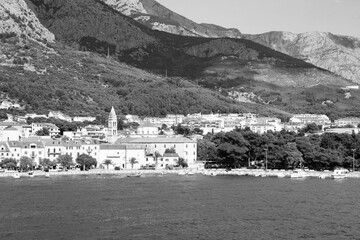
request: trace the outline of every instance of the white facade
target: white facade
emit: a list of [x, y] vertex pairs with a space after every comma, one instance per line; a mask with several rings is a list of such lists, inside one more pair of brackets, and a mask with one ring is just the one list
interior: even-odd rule
[[163, 155], [166, 149], [174, 148], [176, 153], [181, 157], [185, 159], [185, 160], [189, 165], [195, 162], [197, 158], [197, 141], [186, 138], [181, 136], [170, 137], [166, 137], [158, 136], [160, 137], [145, 138], [147, 137], [139, 138], [132, 138], [118, 139], [117, 144], [135, 145], [142, 146], [145, 150], [147, 155], [150, 154], [155, 154], [156, 151], [161, 155]]
[[47, 128], [49, 130], [50, 136], [51, 137], [52, 137], [56, 136], [60, 134], [60, 132], [59, 128], [55, 125], [51, 123], [32, 123], [31, 125], [32, 129], [31, 131], [34, 136], [36, 132], [43, 129], [43, 128]]
[[144, 122], [138, 126], [136, 133], [138, 135], [158, 135], [159, 132], [158, 127], [157, 127], [153, 124], [149, 122]]

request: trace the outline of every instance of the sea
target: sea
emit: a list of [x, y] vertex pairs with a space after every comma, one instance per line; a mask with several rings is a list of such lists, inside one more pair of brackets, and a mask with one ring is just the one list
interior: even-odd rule
[[0, 178], [0, 239], [338, 239], [360, 239], [360, 179], [337, 180], [308, 178], [303, 180], [286, 178], [259, 178], [243, 176], [208, 176], [198, 175], [182, 176], [169, 174], [155, 176], [127, 177], [116, 175], [93, 175], [23, 178], [18, 179]]

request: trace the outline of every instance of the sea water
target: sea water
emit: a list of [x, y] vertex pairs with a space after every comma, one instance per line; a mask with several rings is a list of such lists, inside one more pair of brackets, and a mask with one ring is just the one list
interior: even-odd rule
[[315, 179], [295, 180], [287, 178], [262, 178], [231, 176], [204, 176], [200, 175], [186, 176], [171, 175], [151, 176], [143, 176], [139, 178], [126, 178], [114, 175], [64, 176], [48, 178], [37, 177], [16, 179], [4, 178], [0, 179], [0, 239], [360, 239], [360, 180], [347, 179], [340, 181]]

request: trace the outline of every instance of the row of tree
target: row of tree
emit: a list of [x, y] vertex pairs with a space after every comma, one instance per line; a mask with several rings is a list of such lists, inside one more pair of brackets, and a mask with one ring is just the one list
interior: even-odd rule
[[332, 169], [339, 166], [347, 168], [357, 167], [358, 164], [356, 159], [360, 157], [360, 134], [338, 134], [334, 133], [314, 134], [305, 135], [304, 132], [296, 133], [284, 131], [278, 132], [269, 132], [262, 135], [253, 132], [248, 129], [243, 130], [237, 129], [230, 132], [206, 135], [203, 139], [198, 142], [198, 159], [204, 161], [224, 165], [231, 167], [247, 167], [253, 165], [259, 167], [264, 166], [266, 161], [269, 168], [286, 169], [290, 168], [305, 167], [318, 170], [325, 169]]
[[[18, 160], [11, 158], [6, 158], [0, 162], [0, 167], [4, 169], [25, 171], [32, 170], [36, 167], [36, 164], [31, 157], [23, 156]], [[67, 155], [59, 155], [55, 161], [51, 161], [50, 159], [44, 158], [46, 159], [41, 159], [39, 165], [45, 169], [51, 169], [55, 168], [59, 163], [64, 169], [68, 169], [75, 165], [72, 156], [65, 154]], [[96, 167], [97, 163], [96, 159], [86, 154], [80, 154], [75, 160], [76, 163], [81, 166], [82, 169], [89, 169], [93, 167]]]

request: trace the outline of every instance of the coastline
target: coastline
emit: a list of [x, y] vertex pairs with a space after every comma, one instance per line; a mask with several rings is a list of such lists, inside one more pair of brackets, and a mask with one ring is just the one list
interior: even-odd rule
[[[191, 175], [198, 174], [210, 176], [227, 176], [225, 175], [234, 176], [242, 176], [265, 177], [277, 177], [281, 178], [285, 177], [289, 177], [295, 172], [291, 170], [273, 170], [271, 169], [266, 171], [263, 169], [246, 169], [242, 168], [240, 169], [232, 169], [231, 171], [227, 171], [223, 169], [203, 169], [199, 170], [195, 169], [167, 170], [135, 170], [137, 169], [129, 170], [116, 170], [96, 169], [92, 169], [88, 171], [71, 170], [67, 171], [55, 171], [49, 172], [50, 177], [62, 176], [87, 175], [117, 175], [125, 177], [129, 175], [133, 175], [137, 174], [143, 176], [151, 176], [171, 174], [178, 175]], [[305, 178], [309, 177], [314, 178], [321, 178], [319, 179], [331, 178], [333, 173], [332, 171], [318, 171], [311, 170], [303, 172]], [[30, 178], [30, 177], [28, 172], [17, 172], [0, 172], [0, 178], [7, 177], [13, 177], [14, 173], [18, 173], [20, 176], [20, 178]], [[360, 171], [346, 173], [346, 178], [360, 179]], [[38, 171], [33, 171], [33, 177], [45, 177], [46, 172], [37, 170]]]

